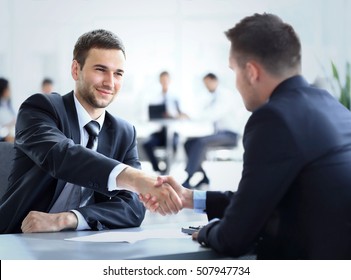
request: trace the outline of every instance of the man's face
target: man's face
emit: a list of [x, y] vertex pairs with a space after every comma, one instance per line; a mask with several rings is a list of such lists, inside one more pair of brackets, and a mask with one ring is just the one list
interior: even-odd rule
[[2, 98], [5, 100], [6, 100], [10, 99], [11, 95], [10, 89], [9, 86], [5, 89], [4, 90]]
[[53, 85], [50, 83], [45, 83], [42, 88], [42, 93], [50, 94], [53, 90]]
[[164, 74], [164, 76], [163, 74], [160, 78], [160, 83], [162, 87], [167, 88], [168, 88], [168, 87], [170, 83], [170, 79], [169, 75]]
[[205, 86], [208, 90], [209, 92], [213, 93], [216, 89], [218, 85], [218, 81], [214, 79], [208, 78], [206, 78], [202, 81], [204, 81]]
[[125, 64], [125, 58], [121, 50], [109, 49], [97, 49], [93, 48], [89, 52], [82, 70], [77, 61], [73, 61], [72, 68], [72, 75], [76, 83], [76, 96], [85, 109], [90, 113], [106, 107], [112, 102], [122, 86]]

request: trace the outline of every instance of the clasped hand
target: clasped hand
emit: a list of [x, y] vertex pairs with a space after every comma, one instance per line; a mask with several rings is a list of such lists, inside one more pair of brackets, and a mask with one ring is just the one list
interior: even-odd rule
[[193, 192], [183, 187], [171, 176], [159, 176], [155, 185], [155, 189], [165, 193], [169, 192], [169, 196], [170, 200], [166, 200], [163, 204], [161, 200], [160, 202], [159, 196], [149, 192], [145, 194], [139, 194], [140, 199], [148, 210], [152, 212], [156, 212], [162, 215], [165, 215], [174, 213], [178, 213], [181, 209], [186, 208], [193, 208]]
[[175, 214], [179, 212], [183, 208], [183, 204], [179, 196], [175, 190], [176, 187], [167, 182], [160, 177], [158, 177], [156, 182], [153, 188], [148, 189], [143, 193], [139, 193], [139, 198], [144, 204], [146, 208], [153, 212], [157, 211], [159, 213], [164, 216], [170, 214]]

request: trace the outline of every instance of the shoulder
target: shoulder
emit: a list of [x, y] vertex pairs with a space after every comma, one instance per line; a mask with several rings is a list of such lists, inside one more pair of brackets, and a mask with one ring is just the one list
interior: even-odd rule
[[58, 118], [65, 112], [65, 107], [63, 99], [63, 96], [57, 93], [45, 94], [40, 93], [36, 93], [27, 98], [21, 105], [19, 111], [19, 115], [24, 113], [29, 114], [38, 114], [38, 113], [42, 114], [53, 115]]
[[116, 129], [131, 132], [135, 131], [135, 129], [133, 125], [127, 121], [117, 116], [115, 116], [110, 113], [106, 111], [105, 122], [107, 122], [108, 125], [111, 126]]
[[271, 106], [271, 104], [264, 105], [253, 112], [252, 113], [248, 120], [247, 125], [248, 126], [261, 126], [273, 124], [279, 122], [283, 121], [283, 116], [280, 112], [275, 106]]
[[264, 139], [271, 139], [268, 141], [272, 141], [271, 138], [277, 138], [285, 137], [285, 135], [291, 135], [295, 130], [297, 119], [295, 119], [291, 113], [283, 110], [281, 106], [280, 106], [274, 102], [269, 101], [269, 102], [254, 111], [253, 111], [246, 124], [244, 134], [246, 135], [245, 139], [252, 139], [252, 137], [259, 141], [264, 141]]
[[223, 87], [219, 87], [216, 91], [217, 96], [217, 100], [221, 100], [223, 102], [235, 102], [240, 101], [242, 102], [240, 94], [236, 89], [231, 90], [227, 88]]
[[30, 104], [37, 105], [39, 106], [44, 104], [53, 103], [62, 102], [62, 97], [61, 95], [57, 93], [45, 94], [39, 93], [35, 93], [26, 99], [23, 103], [24, 104]]

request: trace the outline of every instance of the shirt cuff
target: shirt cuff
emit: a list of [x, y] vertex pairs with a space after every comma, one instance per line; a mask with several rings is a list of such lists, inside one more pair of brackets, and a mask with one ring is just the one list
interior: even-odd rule
[[84, 230], [91, 229], [91, 228], [88, 224], [83, 216], [79, 211], [75, 210], [71, 210], [71, 212], [72, 212], [76, 215], [78, 222], [76, 230], [79, 231]]
[[111, 172], [108, 179], [108, 191], [113, 191], [118, 190], [123, 188], [117, 185], [117, 181], [116, 179], [119, 174], [126, 168], [128, 167], [128, 165], [121, 163], [122, 164], [118, 164]]
[[194, 210], [195, 212], [200, 213], [204, 213], [206, 209], [206, 191], [200, 191], [194, 190], [193, 196]]

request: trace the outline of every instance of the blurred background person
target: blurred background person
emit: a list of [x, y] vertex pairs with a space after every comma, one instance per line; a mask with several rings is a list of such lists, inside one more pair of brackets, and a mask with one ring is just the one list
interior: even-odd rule
[[[240, 124], [246, 123], [243, 120], [243, 116], [248, 116], [239, 97], [239, 94], [235, 95], [230, 91], [219, 86], [219, 82], [217, 76], [212, 73], [208, 73], [203, 77], [203, 82], [207, 90], [207, 95], [202, 103], [200, 99], [197, 105], [198, 114], [191, 118], [203, 121], [210, 121], [213, 125], [213, 134], [204, 136], [190, 138], [185, 142], [184, 146], [187, 157], [187, 161], [185, 171], [189, 174], [183, 185], [185, 188], [198, 188], [203, 184], [209, 184], [210, 181], [205, 171], [202, 167], [202, 163], [205, 159], [207, 151], [209, 147], [235, 147], [238, 143], [239, 133], [241, 133], [241, 129]], [[192, 186], [190, 181], [197, 172], [202, 173], [202, 179]]]
[[[170, 91], [170, 84], [171, 80], [169, 72], [164, 71], [159, 74], [159, 81], [161, 88], [158, 94], [152, 98], [149, 104], [149, 109], [150, 111], [150, 106], [161, 105], [160, 108], [164, 108], [164, 112], [160, 112], [163, 119], [172, 119], [189, 118], [186, 114], [181, 111], [179, 101], [175, 94]], [[168, 168], [167, 166], [161, 167], [159, 159], [155, 156], [155, 148], [160, 147], [166, 147], [167, 143], [167, 126], [162, 124], [161, 129], [151, 134], [143, 143], [143, 148], [151, 164], [154, 171], [164, 174]], [[172, 143], [173, 153], [174, 155], [176, 153], [179, 140], [179, 135], [176, 131], [173, 135]], [[149, 118], [152, 122], [152, 116], [149, 111]]]
[[45, 94], [49, 94], [53, 92], [53, 84], [54, 84], [52, 79], [48, 78], [44, 78], [42, 82], [41, 88], [41, 92]]
[[13, 142], [14, 140], [15, 128], [16, 118], [16, 114], [12, 106], [11, 101], [11, 93], [8, 79], [0, 78], [0, 141]]

